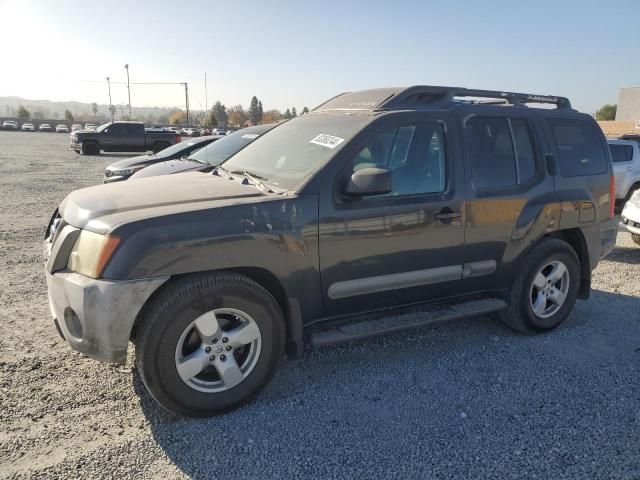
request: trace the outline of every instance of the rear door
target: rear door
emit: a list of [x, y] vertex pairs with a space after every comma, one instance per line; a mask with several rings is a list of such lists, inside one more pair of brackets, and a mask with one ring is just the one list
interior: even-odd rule
[[466, 194], [466, 222], [464, 262], [477, 268], [466, 271], [462, 289], [467, 292], [502, 290], [508, 287], [511, 280], [515, 263], [521, 253], [536, 239], [540, 236], [551, 212], [547, 210], [547, 205], [555, 202], [553, 178], [546, 175], [541, 144], [543, 134], [527, 108], [521, 108], [475, 106], [460, 111], [460, 118], [464, 139], [467, 177]]
[[147, 136], [143, 124], [125, 124], [124, 148], [128, 149], [123, 151], [147, 151]]

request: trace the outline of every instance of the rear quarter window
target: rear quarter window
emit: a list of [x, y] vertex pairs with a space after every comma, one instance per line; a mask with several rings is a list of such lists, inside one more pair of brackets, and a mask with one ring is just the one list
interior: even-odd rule
[[601, 138], [601, 134], [592, 122], [583, 120], [563, 119], [552, 118], [548, 120], [556, 147], [561, 176], [569, 177], [604, 174], [608, 171], [608, 160]]
[[615, 144], [609, 144], [610, 149], [613, 163], [626, 162], [631, 161], [633, 157], [633, 148], [631, 145]]

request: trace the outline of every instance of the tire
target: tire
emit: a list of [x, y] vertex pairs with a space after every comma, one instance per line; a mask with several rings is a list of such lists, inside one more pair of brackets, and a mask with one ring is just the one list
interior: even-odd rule
[[158, 142], [153, 144], [153, 149], [152, 147], [153, 153], [157, 153], [169, 147], [169, 143], [163, 142]]
[[[500, 313], [501, 320], [512, 328], [523, 333], [537, 333], [553, 329], [565, 320], [574, 307], [580, 283], [580, 265], [578, 257], [572, 247], [565, 242], [557, 239], [542, 239], [527, 256], [517, 273], [507, 298], [509, 307]], [[553, 270], [561, 264], [565, 267], [566, 279], [563, 275], [557, 283], [549, 284], [561, 269]], [[549, 278], [545, 277], [546, 282], [539, 281], [538, 273], [544, 276], [548, 274]], [[563, 295], [564, 299], [559, 307], [556, 303]], [[538, 308], [539, 316], [534, 309], [534, 304]], [[536, 284], [543, 284], [544, 288], [538, 288]]]
[[81, 151], [82, 149], [82, 154], [87, 155], [99, 155], [100, 151], [98, 144], [94, 142], [83, 142], [82, 144]]
[[640, 246], [640, 234], [631, 234], [632, 239], [636, 244]]
[[[283, 354], [285, 342], [285, 323], [279, 305], [270, 293], [257, 283], [241, 275], [228, 272], [188, 276], [170, 284], [145, 307], [136, 335], [136, 363], [143, 382], [154, 399], [165, 409], [181, 415], [198, 417], [209, 416], [233, 409], [248, 402], [270, 381]], [[239, 337], [232, 337], [242, 326], [203, 333], [211, 335], [206, 342], [200, 332], [205, 331], [194, 322], [209, 317], [215, 312], [216, 325], [232, 327], [237, 312], [239, 321], [251, 323], [248, 318], [259, 328], [258, 339], [237, 349], [231, 346]], [[197, 374], [183, 380], [179, 367], [194, 358], [199, 362], [196, 367]], [[240, 372], [241, 380], [236, 377], [227, 383], [221, 373], [223, 368]], [[202, 361], [207, 366], [201, 371]]]

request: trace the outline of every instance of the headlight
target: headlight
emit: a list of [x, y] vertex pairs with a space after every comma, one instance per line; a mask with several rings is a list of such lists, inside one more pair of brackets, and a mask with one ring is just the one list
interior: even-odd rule
[[139, 170], [143, 168], [144, 167], [131, 167], [133, 168], [119, 169], [111, 169], [110, 171], [112, 176], [127, 176], [131, 175]]
[[67, 265], [70, 270], [87, 276], [93, 278], [99, 278], [103, 271], [106, 265], [120, 241], [120, 237], [97, 234], [86, 230], [82, 230], [72, 249]]

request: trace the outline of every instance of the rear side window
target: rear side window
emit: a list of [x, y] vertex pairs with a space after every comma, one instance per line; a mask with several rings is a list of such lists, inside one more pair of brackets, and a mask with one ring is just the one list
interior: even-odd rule
[[612, 160], [614, 163], [631, 161], [633, 156], [633, 148], [631, 145], [613, 144], [609, 144], [610, 152], [611, 150]]
[[535, 155], [531, 133], [527, 121], [522, 119], [512, 119], [496, 117], [473, 117], [465, 123], [465, 138], [471, 164], [471, 171], [474, 187], [479, 190], [512, 187], [525, 183], [534, 177], [536, 172]]
[[561, 175], [567, 177], [602, 174], [608, 171], [608, 160], [600, 138], [600, 134], [592, 123], [588, 121], [564, 119], [548, 119], [556, 146]]

